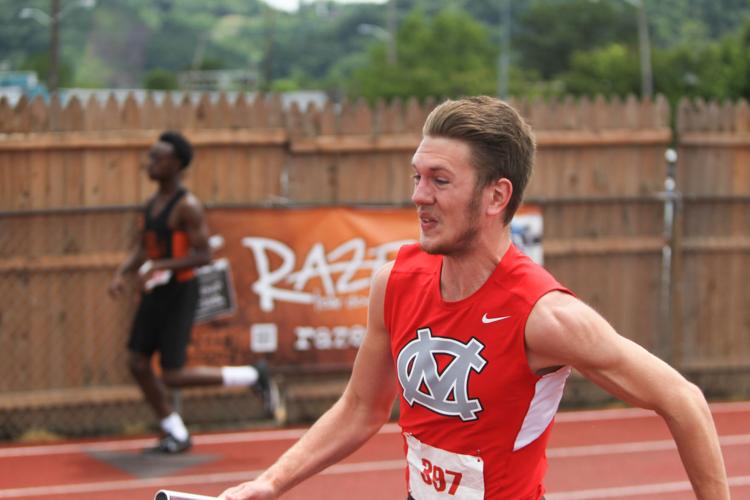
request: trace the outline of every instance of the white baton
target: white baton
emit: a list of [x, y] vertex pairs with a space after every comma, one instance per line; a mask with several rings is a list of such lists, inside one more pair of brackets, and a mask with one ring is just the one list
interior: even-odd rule
[[183, 492], [168, 490], [160, 490], [155, 494], [154, 500], [216, 500], [216, 497], [195, 494]]

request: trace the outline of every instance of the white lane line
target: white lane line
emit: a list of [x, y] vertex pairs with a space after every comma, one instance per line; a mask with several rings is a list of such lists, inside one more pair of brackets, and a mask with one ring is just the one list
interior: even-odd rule
[[[647, 441], [624, 443], [619, 443], [565, 447], [549, 448], [547, 452], [547, 457], [562, 458], [592, 456], [660, 451], [677, 449], [673, 440], [659, 440], [657, 441]], [[720, 436], [719, 440], [722, 447], [738, 445], [745, 445], [750, 444], [750, 434], [742, 434], [740, 435], [732, 435]]]
[[[659, 418], [655, 411], [638, 408], [616, 408], [614, 409], [588, 410], [580, 411], [562, 411], [557, 413], [555, 421], [559, 423], [572, 422], [601, 421], [640, 418], [649, 417]], [[716, 415], [720, 414], [750, 412], [750, 401], [743, 401], [739, 402], [729, 402], [713, 403], [709, 405], [711, 410], [712, 414]]]
[[[76, 443], [0, 448], [0, 458], [28, 456], [51, 455], [109, 451], [136, 450], [154, 445], [154, 438], [143, 439], [95, 442], [89, 443]], [[193, 436], [194, 445], [202, 445], [266, 441], [293, 441], [299, 439], [308, 429], [288, 429], [286, 430], [253, 431], [230, 433], [212, 434]], [[381, 428], [378, 434], [392, 434], [401, 432], [398, 424], [388, 423]]]
[[[570, 491], [555, 493], [545, 493], [545, 497], [549, 500], [585, 500], [629, 497], [641, 495], [692, 491], [691, 484], [687, 481], [680, 481], [678, 482], [643, 484], [644, 485], [615, 487]], [[750, 476], [735, 476], [728, 479], [730, 487], [750, 486]]]
[[[210, 474], [127, 480], [33, 487], [0, 490], [0, 498], [17, 498], [33, 496], [47, 496], [141, 489], [150, 487], [155, 489], [247, 481], [259, 475], [261, 470]], [[545, 493], [548, 500], [584, 500], [623, 497], [674, 492], [691, 491], [691, 484], [687, 481], [656, 483], [633, 486], [614, 487], [550, 493]], [[320, 473], [320, 475], [334, 475], [367, 472], [382, 472], [404, 469], [404, 460], [379, 461], [337, 464]], [[729, 485], [733, 487], [750, 486], [750, 476], [735, 476], [729, 478]]]
[[[193, 485], [206, 485], [210, 484], [240, 482], [250, 480], [258, 476], [263, 470], [252, 470], [209, 474], [125, 480], [31, 487], [8, 489], [0, 489], [0, 498], [16, 498], [34, 496], [52, 496], [56, 495], [119, 491], [146, 488], [162, 489], [170, 487], [181, 487]], [[400, 460], [391, 460], [337, 464], [323, 471], [318, 475], [333, 475], [369, 472], [381, 472], [395, 470], [403, 470], [406, 462]]]
[[[87, 443], [77, 443], [19, 446], [0, 448], [0, 458], [47, 455], [68, 454], [87, 452], [131, 450], [141, 449], [153, 445], [153, 438], [129, 440], [105, 441]], [[200, 435], [193, 437], [194, 444], [216, 444], [265, 441], [281, 441], [298, 439], [308, 429], [282, 429], [278, 430], [254, 431]], [[657, 416], [652, 411], [635, 408], [596, 410], [557, 413], [556, 419], [557, 423], [572, 422], [601, 421]], [[729, 402], [711, 404], [712, 413], [717, 414], [750, 411], [750, 402]], [[397, 423], [387, 423], [378, 433], [385, 434], [401, 433]]]
[[[102, 451], [112, 451], [140, 449], [153, 445], [153, 438], [145, 439], [91, 442], [93, 443], [76, 443], [23, 446], [0, 448], [0, 458], [27, 456], [50, 455]], [[247, 442], [297, 440], [307, 429], [281, 429], [279, 430], [254, 431], [201, 435], [193, 437], [194, 444], [222, 444], [232, 442]], [[558, 413], [555, 419], [557, 423], [574, 422], [599, 421], [649, 417], [657, 417], [653, 411], [635, 408], [594, 410], [563, 412]], [[710, 405], [712, 413], [716, 414], [740, 412], [750, 412], [750, 401], [746, 402], [737, 402], [715, 403]], [[388, 423], [381, 428], [380, 433], [389, 434], [401, 432], [397, 423]]]
[[[257, 476], [262, 470], [183, 476], [170, 476], [158, 478], [124, 480], [5, 489], [0, 489], [0, 498], [10, 498], [108, 491], [127, 490], [152, 487], [159, 488], [244, 481]], [[580, 500], [676, 491], [689, 491], [691, 485], [686, 482], [662, 483], [636, 486], [605, 488], [548, 494], [549, 500]], [[558, 458], [640, 452], [673, 449], [675, 444], [671, 441], [653, 441], [649, 442], [555, 448], [548, 450], [548, 456]], [[404, 469], [404, 459], [337, 464], [322, 472], [323, 475], [375, 472]], [[720, 437], [722, 446], [750, 444], [750, 434]], [[730, 478], [730, 486], [741, 486], [750, 485], [750, 475]], [[392, 425], [380, 431], [385, 433], [398, 432], [398, 426]], [[284, 433], [275, 431], [271, 433], [278, 436]], [[216, 436], [201, 436], [216, 438], [232, 434]], [[246, 433], [238, 433], [242, 438]], [[296, 430], [300, 434], [305, 430]]]
[[[139, 439], [126, 441], [117, 441], [83, 444], [69, 444], [23, 447], [0, 449], [0, 458], [97, 452], [138, 450], [153, 444], [153, 439]], [[676, 449], [673, 440], [657, 440], [655, 441], [645, 441], [548, 448], [547, 456], [553, 458], [562, 458], [660, 451]], [[194, 437], [194, 444], [201, 445], [263, 441], [294, 441], [303, 435], [306, 429], [201, 435]], [[729, 446], [750, 444], [750, 434], [720, 436], [721, 446]], [[378, 434], [386, 434], [401, 433], [398, 424], [386, 424]]]

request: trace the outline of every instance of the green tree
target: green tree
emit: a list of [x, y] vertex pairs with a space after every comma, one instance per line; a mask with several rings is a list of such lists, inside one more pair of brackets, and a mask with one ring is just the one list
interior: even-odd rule
[[640, 69], [638, 55], [627, 47], [621, 44], [614, 43], [588, 52], [577, 52], [573, 54], [570, 69], [559, 77], [563, 84], [561, 91], [566, 94], [583, 95], [627, 96], [629, 94], [638, 94], [640, 90]]
[[750, 53], [747, 48], [750, 44], [750, 21], [747, 21], [741, 28], [713, 43], [696, 46], [692, 43], [684, 43], [672, 48], [656, 52], [654, 59], [655, 84], [657, 91], [667, 95], [673, 103], [681, 97], [703, 97], [709, 99], [724, 99], [735, 100], [743, 97], [750, 98]]
[[634, 7], [623, 0], [534, 0], [521, 17], [513, 45], [520, 65], [525, 68], [535, 70], [545, 79], [549, 79], [569, 69], [573, 53], [585, 52], [614, 43], [637, 47], [637, 19]]
[[[21, 70], [35, 71], [40, 81], [47, 82], [49, 78], [50, 60], [49, 53], [44, 53], [34, 54], [24, 60], [20, 66]], [[70, 87], [73, 83], [73, 70], [71, 65], [67, 60], [59, 61], [58, 68], [58, 83], [59, 87]]]
[[726, 34], [734, 31], [741, 26], [743, 19], [750, 15], [750, 3], [746, 0], [648, 0], [646, 6], [649, 17], [653, 41], [659, 48], [668, 48], [697, 35], [708, 42], [717, 40]]
[[175, 73], [169, 70], [161, 68], [155, 68], [146, 73], [143, 84], [146, 89], [151, 90], [176, 90], [178, 87], [178, 81]]
[[350, 89], [350, 95], [363, 96], [371, 100], [378, 98], [443, 96], [452, 97], [461, 95], [494, 93], [496, 86], [496, 63], [497, 49], [492, 43], [485, 27], [463, 11], [448, 9], [442, 11], [431, 20], [426, 19], [420, 10], [415, 10], [402, 22], [397, 35], [397, 65], [389, 64], [387, 56], [387, 46], [385, 42], [373, 43], [367, 66], [355, 71]]

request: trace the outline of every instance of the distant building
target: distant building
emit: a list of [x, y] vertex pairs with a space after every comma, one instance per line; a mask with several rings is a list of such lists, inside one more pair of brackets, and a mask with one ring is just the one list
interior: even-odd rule
[[193, 70], [179, 73], [178, 78], [179, 88], [188, 91], [252, 91], [257, 89], [258, 85], [258, 75], [257, 71], [245, 70]]
[[36, 72], [30, 71], [0, 71], [0, 98], [5, 97], [11, 105], [15, 105], [20, 98], [25, 95], [30, 99], [40, 95], [46, 98], [49, 96], [46, 88], [43, 84], [39, 82]]
[[[182, 102], [186, 97], [195, 103], [206, 94], [212, 102], [218, 100], [220, 95], [224, 94], [230, 103], [235, 101], [241, 92], [249, 103], [253, 101], [258, 92], [218, 91], [159, 91], [139, 89], [97, 89], [67, 88], [58, 90], [62, 105], [66, 106], [72, 98], [76, 98], [83, 104], [93, 97], [103, 105], [112, 96], [121, 105], [131, 94], [139, 105], [150, 95], [156, 103], [161, 103], [168, 96], [176, 103]], [[324, 91], [314, 90], [279, 92], [283, 106], [286, 110], [294, 103], [303, 110], [312, 104], [321, 109], [329, 99]], [[50, 98], [43, 85], [40, 90], [33, 87], [18, 85], [4, 85], [0, 75], [0, 99], [6, 98], [11, 106], [15, 106], [22, 96], [32, 99], [37, 95], [41, 95], [46, 99]]]

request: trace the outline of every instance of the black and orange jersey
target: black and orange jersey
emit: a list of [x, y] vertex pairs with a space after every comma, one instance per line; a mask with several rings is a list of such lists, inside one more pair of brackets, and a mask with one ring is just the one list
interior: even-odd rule
[[[170, 228], [168, 223], [170, 214], [180, 199], [187, 193], [186, 189], [180, 188], [157, 215], [152, 215], [152, 209], [156, 200], [155, 196], [146, 206], [143, 221], [143, 243], [148, 259], [155, 260], [186, 257], [191, 249], [187, 232]], [[191, 267], [174, 272], [177, 281], [183, 282], [192, 279], [195, 275], [195, 268]]]

